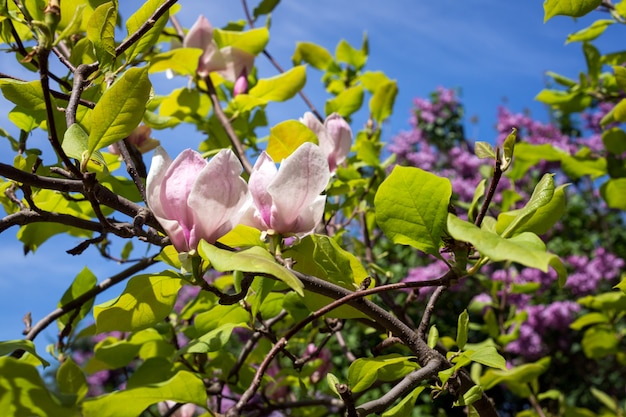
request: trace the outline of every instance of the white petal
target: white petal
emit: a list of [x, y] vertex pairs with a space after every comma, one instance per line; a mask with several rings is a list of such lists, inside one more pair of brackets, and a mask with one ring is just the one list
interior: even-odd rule
[[223, 150], [216, 154], [204, 169], [200, 172], [189, 196], [188, 203], [194, 218], [194, 225], [190, 239], [190, 247], [196, 245], [200, 239], [204, 239], [212, 243], [232, 229], [239, 221], [242, 214], [241, 209], [248, 197], [248, 188], [246, 183], [240, 176], [242, 169], [241, 163], [231, 150]]
[[298, 149], [282, 162], [277, 175], [268, 188], [273, 200], [272, 228], [281, 233], [293, 232], [288, 229], [294, 226], [299, 216], [307, 210], [326, 187], [330, 178], [330, 174], [327, 159], [318, 146], [311, 143], [303, 143]]

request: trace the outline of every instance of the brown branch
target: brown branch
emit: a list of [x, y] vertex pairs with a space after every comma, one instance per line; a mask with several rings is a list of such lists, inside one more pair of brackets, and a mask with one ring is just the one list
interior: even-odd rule
[[115, 52], [115, 56], [118, 57], [126, 51], [130, 46], [136, 42], [153, 27], [160, 17], [164, 15], [178, 0], [166, 0], [162, 5], [158, 7], [155, 11], [136, 31], [123, 41], [120, 45], [116, 47]]
[[423, 314], [422, 318], [417, 331], [418, 337], [422, 340], [426, 340], [426, 336], [428, 327], [430, 323], [430, 319], [434, 310], [435, 305], [439, 298], [447, 288], [446, 284], [441, 286], [437, 287], [435, 291], [431, 295], [428, 302]]
[[245, 150], [241, 141], [234, 130], [228, 118], [221, 107], [221, 104], [214, 85], [209, 75], [202, 77], [207, 86], [208, 91], [214, 110], [216, 116], [220, 122], [231, 142], [237, 155], [241, 162], [245, 171], [249, 174], [252, 172], [252, 166], [245, 153]]

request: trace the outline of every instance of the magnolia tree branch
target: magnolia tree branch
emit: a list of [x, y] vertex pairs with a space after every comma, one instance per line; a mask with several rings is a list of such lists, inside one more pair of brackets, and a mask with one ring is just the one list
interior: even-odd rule
[[[305, 319], [296, 324], [277, 341], [258, 368], [250, 387], [242, 395], [239, 400], [227, 413], [226, 417], [238, 417], [247, 402], [251, 399], [258, 389], [262, 379], [272, 360], [287, 344], [288, 340], [313, 320], [320, 317], [336, 308], [346, 304], [358, 310], [396, 336], [416, 355], [419, 363], [423, 367], [434, 361], [435, 365], [430, 366], [434, 369], [426, 368], [433, 373], [423, 378], [432, 378], [436, 376], [436, 372], [453, 366], [445, 357], [435, 350], [428, 347], [424, 339], [419, 337], [417, 333], [400, 320], [369, 300], [362, 298], [375, 292], [379, 288], [375, 288], [353, 292], [344, 288], [312, 276], [292, 271], [303, 283], [305, 289], [331, 298], [335, 301], [312, 313]], [[475, 403], [476, 408], [481, 416], [498, 416], [496, 412], [488, 398], [483, 394], [482, 398]], [[461, 374], [461, 381], [459, 391], [461, 395], [472, 387], [474, 383], [469, 376]], [[428, 282], [430, 285], [434, 282], [447, 282], [457, 273], [451, 270], [442, 277]], [[397, 284], [390, 284], [384, 290], [388, 290]], [[424, 284], [424, 282], [416, 282], [411, 284]]]
[[[23, 184], [35, 187], [69, 193], [79, 193], [86, 195], [85, 185], [82, 180], [76, 179], [67, 179], [42, 176], [25, 172], [7, 164], [0, 163], [0, 176], [2, 176]], [[93, 192], [98, 202], [133, 218], [138, 216], [142, 216], [142, 223], [152, 227], [158, 230], [162, 230], [160, 225], [151, 213], [146, 208], [123, 197], [113, 192], [98, 182], [93, 185]]]
[[220, 122], [235, 149], [237, 155], [240, 160], [245, 171], [249, 174], [252, 172], [253, 167], [246, 155], [245, 150], [241, 141], [234, 130], [228, 118], [225, 114], [222, 108], [214, 85], [209, 74], [201, 78], [206, 84], [208, 91], [214, 110], [216, 116]]
[[122, 54], [131, 46], [136, 42], [152, 28], [158, 19], [166, 13], [173, 5], [177, 3], [177, 0], [167, 0], [162, 4], [161, 4], [149, 18], [135, 32], [123, 41], [120, 45], [116, 47], [115, 52], [115, 56], [118, 57]]
[[440, 370], [441, 364], [436, 360], [430, 360], [427, 364], [404, 377], [401, 381], [393, 385], [393, 387], [382, 396], [374, 400], [365, 403], [357, 407], [357, 412], [359, 417], [365, 416], [371, 414], [380, 414], [387, 409], [399, 398], [404, 397], [424, 381], [430, 378]]

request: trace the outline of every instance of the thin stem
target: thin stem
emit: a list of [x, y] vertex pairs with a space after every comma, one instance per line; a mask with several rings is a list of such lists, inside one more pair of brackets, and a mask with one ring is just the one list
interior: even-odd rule
[[495, 194], [496, 189], [500, 180], [502, 176], [503, 172], [501, 168], [501, 162], [499, 156], [495, 159], [495, 163], [491, 180], [488, 191], [486, 195], [480, 210], [475, 220], [475, 225], [480, 227], [485, 216], [487, 212], [492, 199]]
[[249, 174], [251, 173], [253, 168], [246, 155], [245, 150], [240, 139], [239, 139], [232, 126], [228, 118], [225, 114], [222, 108], [214, 85], [209, 75], [202, 77], [203, 81], [206, 83], [209, 95], [212, 102], [215, 114], [223, 127], [231, 142], [242, 164], [245, 171]]
[[130, 46], [136, 42], [145, 34], [152, 28], [159, 18], [165, 14], [178, 0], [166, 0], [162, 5], [158, 7], [155, 11], [136, 31], [123, 41], [120, 45], [116, 47], [115, 52], [115, 56], [118, 57], [126, 51]]
[[426, 336], [428, 327], [430, 323], [430, 319], [434, 310], [435, 305], [437, 301], [442, 294], [446, 290], [447, 286], [443, 285], [436, 288], [436, 289], [430, 297], [426, 307], [423, 314], [422, 318], [417, 331], [418, 337], [422, 340], [426, 340]]

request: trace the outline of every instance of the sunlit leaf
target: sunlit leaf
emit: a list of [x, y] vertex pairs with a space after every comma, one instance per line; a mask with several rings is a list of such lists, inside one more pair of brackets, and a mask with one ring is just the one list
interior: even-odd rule
[[442, 236], [446, 226], [446, 218], [452, 190], [449, 180], [435, 175], [417, 168], [396, 166], [390, 175], [380, 186], [375, 196], [376, 220], [383, 231], [394, 243], [409, 245], [429, 254], [440, 257], [439, 251]]
[[98, 332], [115, 331], [133, 331], [149, 327], [164, 319], [171, 311], [183, 281], [173, 271], [165, 271], [158, 274], [146, 274], [134, 276], [128, 283], [121, 295], [117, 298], [94, 307], [94, 315]]
[[83, 417], [136, 417], [150, 405], [167, 400], [183, 403], [193, 403], [202, 407], [206, 406], [206, 392], [204, 384], [201, 378], [188, 371], [180, 371], [172, 378], [164, 382], [115, 392], [83, 401]]

